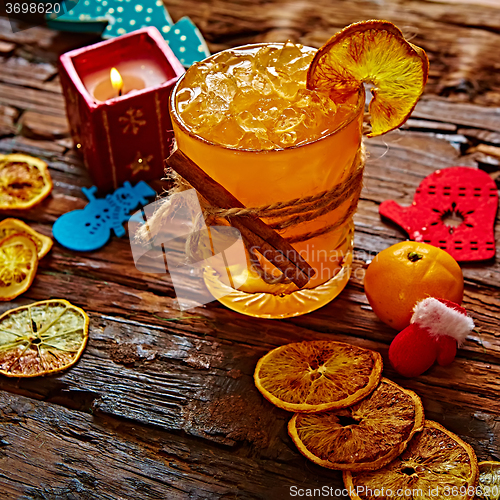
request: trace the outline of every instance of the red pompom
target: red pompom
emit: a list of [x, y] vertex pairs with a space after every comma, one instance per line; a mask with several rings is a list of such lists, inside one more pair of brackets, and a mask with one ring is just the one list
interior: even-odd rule
[[389, 358], [392, 365], [397, 372], [406, 377], [414, 377], [418, 376], [430, 368], [434, 363], [438, 354], [438, 345], [429, 333], [415, 325], [410, 325], [397, 335], [391, 344], [389, 351]]

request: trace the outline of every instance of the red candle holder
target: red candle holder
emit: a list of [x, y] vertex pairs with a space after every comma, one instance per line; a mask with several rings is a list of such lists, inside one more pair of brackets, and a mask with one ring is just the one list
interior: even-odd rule
[[[116, 189], [125, 181], [137, 182], [141, 180], [159, 179], [163, 174], [163, 161], [170, 153], [173, 142], [173, 134], [168, 108], [169, 95], [178, 78], [184, 73], [184, 69], [156, 28], [147, 27], [128, 34], [63, 54], [60, 58], [59, 70], [66, 103], [66, 108], [72, 136], [76, 146], [83, 154], [85, 163], [94, 183], [102, 190]], [[110, 71], [113, 67], [117, 68], [123, 79], [122, 95], [111, 86]]]

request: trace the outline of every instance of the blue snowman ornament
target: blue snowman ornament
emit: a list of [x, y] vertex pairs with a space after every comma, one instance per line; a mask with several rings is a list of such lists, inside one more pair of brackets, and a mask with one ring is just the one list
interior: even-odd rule
[[100, 248], [106, 244], [110, 238], [112, 229], [117, 237], [123, 237], [126, 232], [122, 224], [129, 219], [130, 211], [147, 203], [147, 198], [155, 196], [156, 192], [143, 181], [138, 182], [133, 188], [128, 181], [113, 193], [103, 198], [95, 198], [96, 186], [81, 189], [90, 202], [83, 210], [75, 210], [62, 215], [53, 226], [53, 236], [62, 246], [75, 251], [92, 251]]

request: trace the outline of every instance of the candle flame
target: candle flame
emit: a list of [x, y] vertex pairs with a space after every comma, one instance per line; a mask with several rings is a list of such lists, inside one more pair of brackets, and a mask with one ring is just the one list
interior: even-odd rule
[[123, 88], [123, 80], [120, 74], [117, 69], [113, 67], [110, 71], [110, 77], [112, 86], [117, 92], [120, 96]]

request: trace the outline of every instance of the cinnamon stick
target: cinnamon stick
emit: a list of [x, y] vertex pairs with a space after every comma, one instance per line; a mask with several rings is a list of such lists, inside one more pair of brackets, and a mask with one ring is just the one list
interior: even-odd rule
[[[250, 215], [238, 215], [231, 218], [231, 225], [239, 230], [243, 238], [248, 245], [260, 253], [284, 274], [291, 281], [300, 288], [304, 287], [315, 274], [314, 270], [286, 240], [256, 216]], [[245, 206], [225, 188], [206, 173], [194, 162], [178, 149], [164, 162], [167, 166], [173, 169], [201, 194], [211, 205], [225, 209], [236, 208], [245, 208]]]

